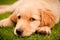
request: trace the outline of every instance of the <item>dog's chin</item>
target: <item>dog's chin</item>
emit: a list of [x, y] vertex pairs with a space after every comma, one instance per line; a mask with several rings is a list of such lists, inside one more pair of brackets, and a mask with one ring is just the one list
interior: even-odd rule
[[25, 33], [27, 34], [24, 33], [20, 36], [25, 37], [27, 37], [32, 35], [34, 33]]
[[33, 33], [25, 33], [27, 34], [23, 33], [20, 35], [18, 35], [15, 31], [14, 33], [16, 36], [27, 37], [31, 36]]

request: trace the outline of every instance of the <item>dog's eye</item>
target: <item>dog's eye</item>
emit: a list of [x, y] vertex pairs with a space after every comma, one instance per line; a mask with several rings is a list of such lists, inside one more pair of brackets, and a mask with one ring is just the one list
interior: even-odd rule
[[18, 16], [18, 19], [22, 18], [20, 17], [22, 16]]
[[30, 18], [29, 20], [31, 21], [35, 21], [35, 18]]

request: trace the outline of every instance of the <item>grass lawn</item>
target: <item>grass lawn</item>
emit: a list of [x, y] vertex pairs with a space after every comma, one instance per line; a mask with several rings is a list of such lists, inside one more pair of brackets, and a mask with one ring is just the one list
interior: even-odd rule
[[[4, 28], [0, 28], [0, 40], [60, 40], [60, 22], [57, 24], [56, 24], [52, 30], [52, 33], [50, 35], [46, 35], [34, 34], [29, 37], [23, 37], [25, 38], [19, 37], [14, 35], [13, 30], [14, 32], [14, 27], [10, 27], [6, 28], [8, 27]], [[11, 4], [15, 2], [17, 0], [0, 0], [0, 5], [3, 4]], [[0, 20], [6, 18], [11, 14], [7, 13], [5, 14], [0, 14]]]

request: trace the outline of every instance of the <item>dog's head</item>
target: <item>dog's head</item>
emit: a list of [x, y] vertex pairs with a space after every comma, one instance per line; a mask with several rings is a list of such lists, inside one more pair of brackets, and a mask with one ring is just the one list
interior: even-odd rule
[[20, 9], [18, 13], [17, 14], [17, 22], [14, 32], [16, 35], [27, 36], [29, 36], [37, 30], [37, 28], [40, 24], [40, 17], [38, 11], [34, 9]]

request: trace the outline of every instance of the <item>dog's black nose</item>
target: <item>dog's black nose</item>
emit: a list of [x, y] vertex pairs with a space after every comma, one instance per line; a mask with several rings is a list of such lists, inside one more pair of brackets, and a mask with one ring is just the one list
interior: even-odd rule
[[16, 33], [19, 35], [21, 35], [23, 31], [18, 29], [17, 28]]

